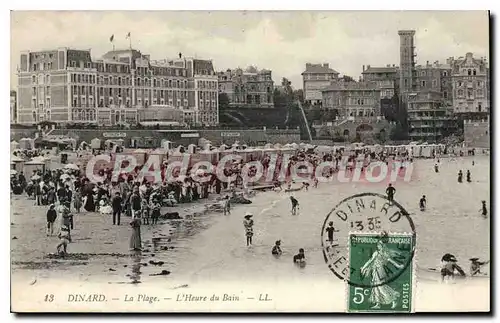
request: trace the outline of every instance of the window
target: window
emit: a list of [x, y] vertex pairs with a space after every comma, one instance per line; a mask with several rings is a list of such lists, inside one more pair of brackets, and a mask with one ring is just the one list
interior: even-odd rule
[[470, 68], [467, 72], [467, 73], [470, 77], [471, 74], [471, 72]]
[[480, 81], [478, 81], [477, 84], [478, 87], [481, 87], [482, 86], [482, 82]]
[[476, 75], [476, 70], [474, 68], [473, 72], [473, 75]]
[[448, 94], [447, 91], [445, 91], [443, 92], [443, 96], [446, 100], [448, 98]]
[[482, 108], [482, 104], [480, 103], [478, 103], [478, 112], [481, 112]]
[[447, 71], [443, 72], [443, 76], [446, 77], [447, 76], [447, 72], [445, 72]]
[[422, 87], [426, 87], [426, 81], [422, 81], [421, 83]]
[[459, 88], [460, 87], [462, 86], [462, 82], [460, 80], [458, 83]]

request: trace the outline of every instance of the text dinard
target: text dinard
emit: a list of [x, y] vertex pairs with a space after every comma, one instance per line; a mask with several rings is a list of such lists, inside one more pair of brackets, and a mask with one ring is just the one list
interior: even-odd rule
[[353, 202], [348, 203], [348, 202], [343, 203], [343, 206], [345, 206], [344, 210], [336, 210], [335, 215], [343, 221], [347, 221], [349, 214], [347, 213], [354, 214], [359, 213], [366, 209], [370, 209], [388, 215], [389, 221], [394, 222], [398, 222], [403, 214], [400, 209], [396, 207], [397, 211], [389, 213], [389, 209], [394, 206], [392, 203], [386, 202], [380, 206], [381, 205], [377, 206], [377, 203], [375, 199], [372, 199], [371, 202], [367, 203], [360, 197]]

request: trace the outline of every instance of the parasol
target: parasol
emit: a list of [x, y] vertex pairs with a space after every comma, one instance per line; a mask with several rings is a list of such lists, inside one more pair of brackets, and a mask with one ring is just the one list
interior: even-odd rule
[[79, 167], [75, 164], [68, 164], [66, 165], [65, 165], [64, 169], [77, 170], [79, 170]]

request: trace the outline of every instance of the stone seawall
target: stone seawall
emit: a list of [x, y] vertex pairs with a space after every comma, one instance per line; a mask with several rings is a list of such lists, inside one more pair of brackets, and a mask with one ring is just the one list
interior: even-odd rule
[[464, 139], [466, 147], [477, 148], [490, 148], [490, 125], [489, 120], [478, 121], [466, 120], [464, 122]]
[[[50, 135], [61, 135], [73, 137], [79, 142], [84, 141], [88, 143], [94, 138], [98, 138], [102, 140], [113, 139], [123, 139], [126, 147], [131, 146], [131, 142], [135, 142], [137, 147], [156, 147], [160, 146], [162, 140], [167, 140], [171, 141], [176, 145], [182, 145], [197, 144], [200, 138], [204, 138], [211, 141], [213, 145], [220, 145], [223, 143], [230, 145], [237, 141], [243, 144], [254, 145], [263, 145], [266, 143], [278, 143], [283, 144], [300, 142], [300, 130], [292, 129], [260, 129], [226, 130], [205, 129], [195, 130], [146, 130], [100, 129], [55, 129]], [[36, 129], [11, 129], [11, 140], [19, 141], [20, 138], [27, 137], [34, 138]]]

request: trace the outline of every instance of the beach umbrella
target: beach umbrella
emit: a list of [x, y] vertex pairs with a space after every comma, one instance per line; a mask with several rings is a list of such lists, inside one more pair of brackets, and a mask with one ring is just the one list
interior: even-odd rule
[[79, 167], [75, 164], [68, 164], [66, 165], [65, 165], [64, 169], [75, 170], [79, 170]]
[[11, 176], [12, 175], [17, 175], [17, 171], [12, 169], [10, 171]]

